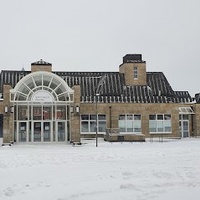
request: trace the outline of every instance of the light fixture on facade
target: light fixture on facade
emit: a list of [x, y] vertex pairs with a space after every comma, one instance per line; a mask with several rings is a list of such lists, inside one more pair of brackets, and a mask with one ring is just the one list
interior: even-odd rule
[[6, 105], [4, 110], [6, 114], [7, 112], [8, 114], [8, 107]]
[[76, 113], [79, 113], [80, 112], [80, 108], [77, 104], [76, 109]]

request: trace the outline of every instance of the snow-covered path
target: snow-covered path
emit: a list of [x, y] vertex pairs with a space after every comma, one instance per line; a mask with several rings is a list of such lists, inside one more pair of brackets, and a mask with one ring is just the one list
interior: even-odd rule
[[200, 198], [200, 139], [192, 139], [165, 141], [162, 143], [157, 142], [133, 143], [111, 143], [100, 142], [98, 148], [95, 147], [95, 142], [91, 141], [87, 142], [81, 146], [61, 145], [14, 145], [10, 147], [0, 147], [0, 200], [46, 200], [66, 200], [70, 199], [75, 200], [77, 199], [86, 200], [90, 199], [95, 200], [119, 200], [123, 199], [128, 200], [140, 200], [153, 199], [157, 200], [178, 199], [184, 200], [189, 199], [196, 200]]

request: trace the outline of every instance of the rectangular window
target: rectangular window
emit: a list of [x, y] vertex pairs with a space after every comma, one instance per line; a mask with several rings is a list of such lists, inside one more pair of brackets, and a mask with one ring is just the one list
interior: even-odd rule
[[42, 118], [42, 111], [41, 106], [34, 106], [33, 109], [33, 120], [41, 120]]
[[169, 114], [156, 114], [158, 115], [154, 114], [156, 115], [149, 115], [149, 129], [150, 133], [171, 133], [171, 115]]
[[18, 109], [18, 120], [27, 120], [28, 118], [28, 107], [26, 106], [19, 106]]
[[138, 67], [134, 67], [134, 79], [138, 79]]
[[[101, 114], [99, 115], [93, 115], [87, 114], [89, 115], [81, 115], [81, 132], [82, 134], [87, 133], [92, 133], [92, 134], [96, 133], [96, 129], [96, 127], [99, 134], [100, 133], [105, 133], [106, 131], [106, 115]], [[96, 122], [97, 122], [97, 127], [96, 126]], [[96, 116], [97, 117], [97, 121], [96, 120]]]
[[137, 114], [127, 114], [125, 115], [119, 115], [118, 125], [121, 133], [139, 133], [137, 134], [141, 133], [141, 115]]

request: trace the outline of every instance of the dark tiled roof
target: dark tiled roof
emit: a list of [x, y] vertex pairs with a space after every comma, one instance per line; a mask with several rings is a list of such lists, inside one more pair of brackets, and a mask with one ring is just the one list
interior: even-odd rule
[[[98, 92], [99, 96], [97, 97], [97, 101], [107, 103], [107, 102], [138, 103], [170, 103], [168, 102], [180, 103], [191, 102], [192, 98], [187, 91], [173, 91], [173, 90], [166, 78], [162, 72], [147, 72], [147, 85], [141, 86], [126, 86], [125, 81], [124, 74], [117, 72], [53, 72], [62, 78], [71, 88], [75, 85], [81, 85], [81, 102], [92, 102], [96, 101], [96, 95]], [[29, 71], [1, 71], [0, 78], [0, 93], [2, 93], [3, 88], [3, 84], [10, 84], [14, 88], [18, 81], [25, 76], [31, 72]]]
[[0, 74], [0, 93], [4, 92], [3, 91], [3, 85], [6, 84], [11, 85], [12, 88], [16, 87], [15, 86], [19, 81], [19, 80], [31, 72], [29, 71], [23, 71], [25, 70], [20, 71], [2, 70]]

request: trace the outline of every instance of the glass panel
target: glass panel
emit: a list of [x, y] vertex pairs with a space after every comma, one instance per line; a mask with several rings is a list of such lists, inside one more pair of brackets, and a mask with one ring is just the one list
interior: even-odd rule
[[64, 86], [62, 85], [61, 85], [56, 89], [55, 93], [56, 91], [57, 95], [58, 95], [65, 92], [66, 90]]
[[188, 120], [189, 119], [189, 115], [183, 115], [183, 120]]
[[124, 120], [119, 120], [119, 126], [120, 132], [126, 132], [126, 121]]
[[188, 137], [189, 134], [188, 131], [183, 131], [183, 137]]
[[171, 115], [169, 114], [165, 114], [164, 117], [165, 120], [171, 120]]
[[58, 122], [58, 141], [65, 141], [65, 122]]
[[32, 97], [34, 93], [31, 91], [28, 96], [27, 100], [30, 101], [31, 101]]
[[18, 106], [18, 120], [27, 120], [28, 118], [28, 107], [26, 106]]
[[21, 101], [26, 101], [27, 96], [24, 94], [19, 93], [17, 92], [16, 96], [16, 100]]
[[24, 85], [21, 85], [18, 91], [19, 91], [25, 94], [28, 94], [30, 90]]
[[41, 122], [34, 122], [34, 131], [33, 129], [34, 137], [34, 141], [36, 142], [40, 142], [41, 140]]
[[44, 122], [43, 125], [44, 141], [50, 141], [51, 126], [50, 122]]
[[51, 108], [50, 106], [46, 107], [47, 106], [43, 107], [43, 120], [51, 120], [52, 119], [52, 115]]
[[39, 87], [37, 87], [33, 89], [33, 92], [35, 92], [43, 89], [41, 86]]
[[134, 120], [141, 120], [141, 115], [134, 115]]
[[164, 128], [165, 132], [171, 132], [171, 120], [165, 120], [164, 123]]
[[33, 82], [33, 79], [31, 78], [26, 81], [26, 85], [31, 89], [33, 89], [35, 86]]
[[157, 121], [157, 128], [158, 132], [164, 132], [163, 125], [163, 121]]
[[33, 109], [33, 120], [41, 120], [42, 118], [41, 114], [42, 116], [41, 106], [34, 106]]
[[127, 120], [133, 120], [133, 115], [127, 115]]
[[183, 121], [183, 128], [184, 132], [186, 130], [188, 130], [188, 122], [187, 121]]
[[26, 138], [27, 128], [27, 123], [25, 122], [19, 122], [19, 142], [26, 142]]
[[125, 115], [119, 115], [119, 120], [125, 120]]
[[82, 121], [81, 124], [81, 132], [89, 132], [89, 130], [88, 121]]
[[141, 132], [141, 121], [139, 120], [135, 120], [134, 123], [134, 132], [138, 132], [136, 133]]
[[98, 120], [106, 120], [106, 115], [98, 115]]
[[44, 86], [48, 86], [50, 82], [51, 78], [50, 76], [44, 75], [43, 76], [43, 84]]
[[95, 122], [91, 121], [90, 124], [90, 132], [96, 132], [96, 120]]
[[35, 84], [38, 86], [42, 86], [42, 75], [38, 75], [33, 77], [35, 81]]
[[50, 85], [50, 88], [54, 90], [60, 83], [61, 82], [57, 81], [54, 77]]
[[58, 95], [62, 93], [63, 93], [63, 92], [60, 87], [58, 87], [55, 92], [58, 94], [56, 95]]
[[157, 130], [157, 125], [156, 120], [150, 120], [149, 122], [150, 132], [156, 132]]
[[163, 120], [163, 115], [157, 115], [157, 119], [159, 120]]
[[98, 124], [99, 132], [104, 132], [105, 134], [106, 130], [106, 122], [104, 121], [100, 121]]
[[188, 107], [186, 109], [188, 113], [193, 113], [193, 112], [192, 108]]
[[179, 121], [179, 131], [181, 134], [182, 130], [182, 123], [183, 122]]
[[127, 127], [126, 125], [127, 129], [127, 132], [133, 132], [133, 120], [127, 120]]
[[89, 120], [89, 115], [81, 115], [81, 120]]
[[65, 120], [66, 118], [66, 106], [57, 106], [57, 119]]
[[61, 94], [63, 95], [58, 96], [58, 100], [61, 101], [67, 101], [67, 95], [65, 94]]
[[156, 115], [149, 115], [149, 120], [156, 120]]
[[90, 120], [96, 120], [96, 115], [90, 115]]

